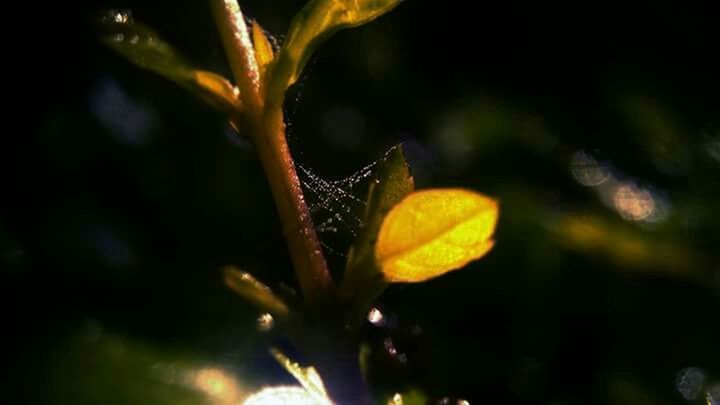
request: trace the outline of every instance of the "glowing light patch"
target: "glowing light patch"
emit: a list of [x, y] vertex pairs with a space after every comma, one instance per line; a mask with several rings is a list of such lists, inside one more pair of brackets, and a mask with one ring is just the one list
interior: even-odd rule
[[243, 405], [333, 405], [330, 401], [313, 395], [302, 387], [292, 386], [278, 386], [265, 388], [249, 397], [243, 403]]
[[198, 389], [204, 392], [209, 396], [217, 400], [222, 403], [231, 403], [236, 402], [240, 395], [240, 390], [235, 380], [222, 370], [215, 368], [205, 368], [196, 372], [193, 381], [193, 385]]
[[626, 219], [636, 221], [643, 220], [651, 216], [655, 211], [655, 200], [653, 196], [649, 191], [636, 187], [631, 184], [623, 184], [616, 189], [613, 197], [613, 201], [616, 209], [621, 216]]
[[396, 393], [388, 403], [388, 405], [403, 405], [403, 401], [402, 396], [400, 393]]

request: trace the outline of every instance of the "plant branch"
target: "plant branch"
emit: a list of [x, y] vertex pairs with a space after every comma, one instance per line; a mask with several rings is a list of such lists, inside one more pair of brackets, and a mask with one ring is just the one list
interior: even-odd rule
[[325, 302], [334, 294], [334, 287], [310, 213], [304, 198], [294, 163], [287, 144], [282, 104], [264, 107], [264, 97], [261, 93], [260, 77], [254, 50], [243, 15], [236, 0], [210, 0], [215, 18], [233, 74], [241, 91], [244, 104], [248, 106], [247, 115], [251, 129], [250, 137], [254, 144], [269, 183], [279, 214], [297, 278], [306, 301], [310, 304]]
[[234, 77], [241, 92], [242, 98], [251, 110], [258, 111], [262, 105], [262, 98], [260, 94], [260, 75], [253, 47], [243, 14], [236, 0], [210, 0], [213, 15]]
[[[211, 0], [213, 10], [231, 67], [241, 93], [243, 103], [247, 108], [245, 116], [248, 120], [250, 135], [269, 183], [279, 215], [295, 272], [308, 310], [299, 339], [300, 346], [309, 352], [327, 383], [328, 393], [337, 403], [355, 403], [364, 405], [372, 403], [357, 360], [357, 344], [353, 339], [347, 340], [343, 322], [331, 329], [312, 327], [318, 319], [323, 324], [337, 315], [337, 292], [328, 268], [286, 139], [284, 116], [282, 106], [282, 96], [276, 97], [269, 103], [265, 103], [266, 93], [265, 86], [261, 86], [257, 62], [244, 19], [236, 0]], [[256, 288], [248, 292], [248, 281], [241, 279], [229, 278], [236, 291], [266, 306], [270, 304], [278, 312], [286, 312], [287, 308], [268, 298], [263, 289]]]
[[287, 144], [282, 109], [274, 107], [270, 110], [266, 110], [259, 127], [253, 133], [257, 134], [253, 139], [262, 165], [266, 173], [279, 214], [297, 277], [305, 299], [310, 304], [326, 303], [334, 292], [334, 287], [312, 219], [306, 203], [294, 163]]

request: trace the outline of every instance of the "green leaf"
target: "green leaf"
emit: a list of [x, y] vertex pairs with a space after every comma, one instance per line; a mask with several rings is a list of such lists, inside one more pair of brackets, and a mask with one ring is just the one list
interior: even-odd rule
[[142, 24], [134, 21], [128, 12], [113, 11], [106, 14], [100, 21], [101, 41], [138, 66], [151, 71], [169, 79], [199, 96], [205, 101], [214, 107], [230, 115], [236, 114], [241, 108], [241, 103], [238, 90], [225, 78], [214, 73], [196, 69], [190, 66], [175, 52], [171, 46], [159, 38], [154, 31]]
[[[347, 298], [360, 300], [358, 310], [362, 313], [355, 315], [364, 317], [367, 309], [362, 307], [367, 303], [371, 302], [382, 290], [386, 285], [375, 259], [374, 249], [379, 231], [385, 217], [391, 209], [407, 195], [414, 190], [414, 181], [404, 156], [401, 144], [397, 145], [388, 151], [383, 159], [379, 162], [376, 175], [370, 183], [366, 208], [363, 218], [363, 225], [349, 251], [344, 278], [340, 287], [341, 295]], [[363, 297], [355, 297], [359, 292]]]
[[346, 275], [360, 267], [371, 265], [368, 261], [374, 261], [374, 247], [377, 236], [383, 221], [388, 212], [408, 194], [414, 190], [414, 182], [404, 156], [401, 145], [397, 145], [388, 151], [383, 159], [379, 162], [376, 176], [370, 183], [366, 208], [363, 218], [363, 225], [349, 251], [346, 269]]
[[242, 297], [250, 301], [260, 309], [279, 317], [286, 317], [289, 313], [289, 309], [284, 301], [275, 295], [269, 287], [256, 279], [248, 273], [229, 266], [224, 269], [224, 279], [227, 286]]
[[330, 403], [328, 398], [326, 389], [324, 383], [314, 367], [303, 367], [298, 363], [293, 361], [279, 350], [271, 347], [270, 352], [279, 364], [284, 368], [299, 382], [312, 398], [314, 398], [318, 403], [323, 404]]
[[269, 99], [282, 100], [282, 95], [286, 89], [296, 82], [301, 74], [304, 67], [316, 47], [323, 41], [341, 29], [362, 25], [388, 12], [398, 5], [403, 0], [312, 0], [294, 17], [284, 43], [273, 67], [270, 89]]

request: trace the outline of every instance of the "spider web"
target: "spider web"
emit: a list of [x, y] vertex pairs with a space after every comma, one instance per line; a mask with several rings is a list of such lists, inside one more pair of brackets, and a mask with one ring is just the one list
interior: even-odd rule
[[[326, 253], [342, 258], [346, 257], [347, 246], [357, 235], [359, 230], [364, 224], [361, 216], [368, 202], [363, 199], [367, 190], [367, 181], [374, 175], [374, 171], [380, 159], [367, 164], [347, 177], [331, 180], [323, 178], [307, 166], [302, 164], [296, 159], [295, 163], [308, 206], [312, 217], [322, 246]], [[286, 103], [285, 109], [286, 123], [286, 134], [294, 156], [302, 157], [302, 147], [300, 139], [294, 136], [293, 125], [294, 117], [298, 112], [305, 84], [314, 67], [317, 58], [312, 57], [306, 65], [303, 74], [293, 87], [291, 93], [287, 94], [290, 103]], [[275, 52], [279, 51], [284, 36], [277, 36], [263, 29]]]
[[318, 175], [304, 165], [298, 164], [298, 173], [305, 192], [307, 202], [323, 247], [330, 254], [345, 257], [345, 253], [341, 252], [334, 244], [330, 244], [328, 235], [335, 234], [341, 237], [331, 239], [355, 239], [359, 230], [365, 224], [360, 216], [368, 202], [356, 195], [365, 192], [367, 180], [373, 176], [377, 161], [375, 161], [346, 177], [338, 180], [327, 180]]

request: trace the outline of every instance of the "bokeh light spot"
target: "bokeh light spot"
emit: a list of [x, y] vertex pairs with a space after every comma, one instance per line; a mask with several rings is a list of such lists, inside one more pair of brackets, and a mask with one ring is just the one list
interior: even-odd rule
[[702, 391], [705, 380], [705, 374], [701, 369], [694, 367], [690, 367], [682, 370], [678, 373], [676, 380], [676, 387], [679, 393], [687, 400], [696, 400]]

